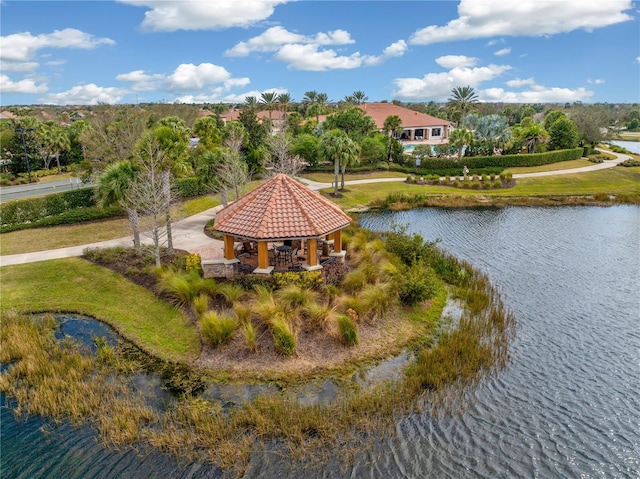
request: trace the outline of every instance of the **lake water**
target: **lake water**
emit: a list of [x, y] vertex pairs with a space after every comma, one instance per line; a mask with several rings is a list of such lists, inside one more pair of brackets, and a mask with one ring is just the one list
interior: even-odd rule
[[638, 141], [608, 141], [608, 143], [614, 144], [624, 148], [634, 153], [639, 154], [640, 154], [640, 142]]
[[[430, 240], [440, 238], [442, 247], [487, 273], [504, 295], [506, 303], [516, 314], [518, 326], [508, 367], [496, 377], [488, 379], [472, 391], [473, 402], [461, 413], [437, 418], [419, 412], [398, 422], [394, 438], [382, 438], [345, 470], [332, 463], [322, 470], [289, 463], [288, 459], [269, 451], [255, 451], [244, 477], [413, 478], [637, 478], [640, 465], [640, 207], [618, 206], [606, 208], [586, 207], [471, 209], [424, 209], [395, 213], [369, 213], [361, 215], [362, 226], [386, 231], [394, 220]], [[77, 430], [65, 425], [44, 427], [39, 417], [17, 423], [9, 409], [2, 407], [2, 478], [86, 478], [146, 477], [191, 478], [221, 477], [220, 471], [210, 465], [181, 463], [163, 455], [105, 449], [88, 427]]]

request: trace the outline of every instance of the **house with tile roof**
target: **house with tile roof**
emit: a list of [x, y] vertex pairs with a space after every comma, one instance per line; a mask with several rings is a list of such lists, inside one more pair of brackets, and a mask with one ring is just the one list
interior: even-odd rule
[[[262, 122], [271, 122], [271, 131], [275, 133], [283, 130], [286, 124], [286, 117], [284, 112], [280, 110], [273, 110], [270, 112], [266, 109], [261, 111], [256, 111], [257, 118]], [[237, 121], [242, 110], [241, 109], [233, 108], [224, 113], [219, 116], [225, 124], [232, 121]]]
[[[284, 174], [278, 174], [262, 185], [220, 210], [215, 217], [214, 229], [223, 234], [224, 256], [223, 260], [210, 260], [211, 264], [233, 265], [240, 262], [234, 243], [237, 242], [257, 244], [257, 268], [252, 272], [270, 274], [275, 267], [269, 261], [269, 248], [280, 242], [285, 246], [295, 241], [305, 244], [305, 261], [300, 267], [311, 272], [322, 268], [318, 260], [318, 243], [333, 245], [333, 252], [328, 254], [334, 258], [344, 258], [345, 253], [342, 249], [342, 241], [341, 230], [350, 224], [351, 220], [338, 206], [304, 185]], [[203, 260], [203, 269], [207, 270], [206, 265]]]
[[430, 144], [448, 142], [449, 135], [456, 124], [452, 122], [396, 105], [392, 103], [366, 103], [359, 105], [374, 121], [379, 131], [383, 131], [383, 126], [386, 119], [390, 116], [396, 115], [401, 119], [403, 131], [401, 135], [398, 135], [398, 139], [410, 141], [423, 141]]

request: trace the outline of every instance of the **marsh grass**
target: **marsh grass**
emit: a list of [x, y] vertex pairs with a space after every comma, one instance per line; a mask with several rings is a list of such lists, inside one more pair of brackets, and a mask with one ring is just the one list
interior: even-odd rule
[[341, 336], [341, 338], [345, 345], [350, 346], [355, 345], [358, 341], [358, 337], [357, 328], [354, 322], [349, 315], [342, 314], [337, 315], [337, 323]]

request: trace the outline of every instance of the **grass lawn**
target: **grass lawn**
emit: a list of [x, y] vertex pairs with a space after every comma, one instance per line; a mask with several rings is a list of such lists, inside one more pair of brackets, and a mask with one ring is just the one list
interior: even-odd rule
[[182, 362], [193, 360], [199, 355], [201, 346], [197, 332], [185, 314], [157, 298], [148, 290], [107, 269], [78, 258], [69, 258], [56, 260], [3, 267], [0, 271], [2, 288], [2, 309], [24, 312], [72, 312], [90, 316], [109, 324], [125, 337], [155, 356], [169, 361]]
[[[560, 196], [578, 196], [598, 194], [627, 195], [633, 195], [640, 196], [640, 167], [625, 168], [621, 167], [617, 167], [610, 169], [564, 175], [534, 178], [518, 179], [515, 187], [506, 189], [488, 190], [471, 190], [455, 189], [451, 187], [407, 184], [402, 182], [377, 183], [347, 186], [346, 190], [341, 198], [331, 198], [332, 189], [325, 189], [321, 191], [345, 210], [364, 207], [375, 200], [382, 200], [392, 193], [401, 192], [409, 195], [418, 194], [446, 195], [452, 199], [477, 196], [492, 197]], [[460, 201], [460, 206], [464, 206], [464, 201]]]
[[586, 159], [579, 159], [567, 161], [532, 167], [518, 167], [508, 168], [504, 170], [504, 173], [521, 174], [528, 173], [552, 171], [577, 168], [594, 165]]
[[131, 234], [128, 220], [124, 218], [115, 218], [93, 222], [54, 226], [43, 228], [35, 228], [0, 234], [0, 254], [5, 255], [25, 253], [74, 246], [120, 238]]
[[[385, 171], [378, 170], [370, 173], [355, 173], [353, 174], [349, 173], [345, 174], [345, 181], [366, 179], [375, 178], [406, 178], [407, 174], [399, 172]], [[317, 173], [306, 173], [300, 176], [313, 181], [327, 183], [331, 183], [334, 181], [335, 177], [333, 173], [316, 172]], [[339, 175], [339, 182], [341, 178]]]
[[[36, 228], [5, 233], [0, 236], [0, 255], [18, 254], [87, 244], [125, 237], [131, 235], [131, 231], [128, 220], [124, 218], [115, 218], [94, 222], [55, 226], [43, 228]], [[175, 219], [188, 217], [221, 204], [216, 197], [204, 196], [182, 202], [176, 209], [174, 213]]]

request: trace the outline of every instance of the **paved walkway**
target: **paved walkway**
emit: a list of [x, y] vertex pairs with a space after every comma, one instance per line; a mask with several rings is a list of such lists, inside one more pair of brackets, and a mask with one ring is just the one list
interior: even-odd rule
[[[218, 206], [176, 222], [172, 224], [173, 241], [175, 249], [180, 249], [200, 254], [203, 259], [214, 259], [223, 257], [223, 246], [222, 241], [212, 239], [204, 234], [204, 226], [222, 206]], [[0, 256], [0, 266], [26, 263], [77, 256], [81, 256], [86, 248], [101, 248], [119, 246], [132, 246], [132, 237], [127, 237], [90, 244], [37, 252]], [[571, 174], [604, 169], [613, 167], [631, 157], [627, 155], [606, 151], [616, 156], [616, 160], [609, 160], [602, 163], [579, 168], [513, 175], [514, 178], [524, 178]], [[370, 183], [393, 182], [406, 181], [406, 175], [396, 178], [379, 178], [345, 181], [345, 185], [354, 185]], [[316, 191], [321, 189], [333, 187], [331, 183], [324, 183], [298, 178], [311, 189]], [[142, 236], [143, 243], [151, 244], [151, 240]]]

